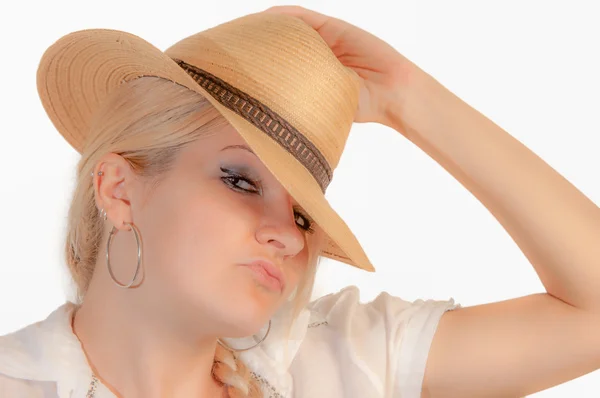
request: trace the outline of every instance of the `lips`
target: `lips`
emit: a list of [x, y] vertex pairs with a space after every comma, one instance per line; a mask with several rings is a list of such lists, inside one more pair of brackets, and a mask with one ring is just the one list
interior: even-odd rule
[[267, 260], [260, 259], [244, 264], [243, 265], [251, 269], [256, 275], [260, 280], [265, 285], [273, 290], [283, 291], [285, 287], [285, 282], [283, 274], [274, 264]]

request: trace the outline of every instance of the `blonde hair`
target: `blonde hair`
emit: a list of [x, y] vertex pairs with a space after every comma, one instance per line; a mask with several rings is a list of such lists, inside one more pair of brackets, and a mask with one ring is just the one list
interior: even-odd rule
[[[90, 130], [91, 139], [87, 142], [77, 169], [77, 181], [69, 211], [65, 249], [68, 268], [76, 287], [76, 302], [82, 302], [91, 280], [104, 237], [104, 223], [99, 214], [95, 201], [95, 194], [91, 174], [101, 157], [108, 153], [115, 153], [127, 160], [137, 174], [158, 183], [162, 175], [171, 168], [181, 149], [201, 137], [216, 133], [228, 123], [217, 110], [201, 95], [170, 81], [155, 77], [142, 77], [124, 84], [107, 101], [92, 123]], [[226, 386], [230, 397], [261, 397], [260, 387], [257, 380], [238, 357], [217, 344], [213, 369], [213, 377]], [[310, 299], [323, 237], [321, 229], [317, 227], [314, 234], [307, 234], [309, 253], [308, 267], [293, 298], [293, 307], [290, 320], [294, 320]]]

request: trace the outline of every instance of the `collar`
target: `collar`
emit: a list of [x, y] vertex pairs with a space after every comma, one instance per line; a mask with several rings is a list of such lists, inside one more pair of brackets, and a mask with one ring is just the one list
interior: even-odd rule
[[71, 330], [71, 317], [76, 305], [68, 301], [56, 309], [44, 320], [34, 323], [8, 335], [0, 336], [0, 372], [13, 378], [57, 383], [59, 396], [64, 396], [63, 390], [75, 388], [75, 380], [91, 379], [91, 373], [80, 342]]
[[[258, 346], [252, 349], [238, 354], [240, 358], [259, 380], [262, 384], [267, 384], [268, 389], [277, 391], [283, 397], [291, 396], [293, 389], [293, 379], [289, 368], [306, 336], [309, 323], [314, 322], [319, 314], [304, 308], [292, 323], [290, 318], [291, 310], [291, 303], [281, 309], [271, 320], [271, 329], [266, 339]], [[254, 345], [267, 331], [268, 325], [266, 325], [254, 336], [239, 338], [223, 338], [225, 342], [232, 347], [248, 347]]]

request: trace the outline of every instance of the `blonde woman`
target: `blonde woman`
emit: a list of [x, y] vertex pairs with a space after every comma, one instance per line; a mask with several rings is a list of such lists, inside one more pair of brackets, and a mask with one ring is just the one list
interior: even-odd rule
[[[45, 320], [0, 338], [0, 395], [10, 397], [330, 397], [514, 397], [532, 393], [588, 373], [600, 366], [600, 209], [538, 157], [381, 40], [340, 20], [297, 7], [280, 7], [250, 15], [186, 38], [163, 52], [130, 33], [102, 30], [76, 32], [62, 38], [45, 52], [38, 70], [38, 88], [43, 105], [58, 131], [81, 155], [69, 217], [65, 254], [80, 299], [60, 307]], [[395, 129], [435, 159], [481, 201], [513, 237], [538, 274], [548, 293], [462, 309], [451, 300], [407, 302], [384, 293], [368, 305], [359, 303], [357, 289], [352, 287], [308, 303], [319, 256], [326, 256], [368, 271], [375, 270], [351, 231], [324, 199], [353, 122], [378, 122]]]

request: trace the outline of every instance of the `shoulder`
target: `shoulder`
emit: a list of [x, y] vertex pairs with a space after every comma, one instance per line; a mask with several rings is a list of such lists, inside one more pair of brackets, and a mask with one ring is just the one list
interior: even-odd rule
[[306, 343], [301, 356], [306, 364], [305, 369], [296, 368], [303, 374], [318, 377], [314, 372], [333, 374], [345, 383], [339, 389], [348, 389], [349, 384], [353, 384], [352, 391], [361, 391], [364, 397], [385, 392], [385, 396], [419, 397], [421, 389], [428, 352], [440, 319], [445, 312], [459, 307], [453, 299], [443, 300], [422, 300], [408, 301], [384, 292], [369, 302], [361, 302], [359, 289], [353, 285], [336, 293], [324, 296], [310, 303], [308, 307], [313, 315], [307, 332]]

